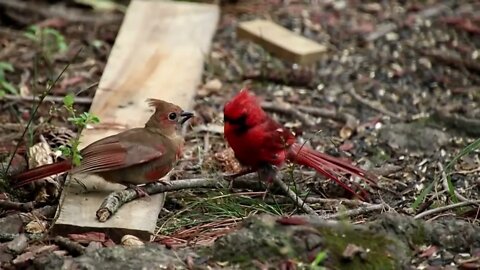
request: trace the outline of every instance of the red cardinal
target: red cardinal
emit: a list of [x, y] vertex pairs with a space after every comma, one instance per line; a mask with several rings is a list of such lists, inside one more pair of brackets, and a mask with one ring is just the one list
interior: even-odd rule
[[81, 150], [82, 161], [79, 166], [73, 168], [71, 160], [66, 160], [56, 163], [43, 166], [15, 175], [12, 179], [16, 186], [21, 186], [36, 180], [52, 175], [69, 171], [73, 173], [88, 173], [95, 174], [110, 182], [122, 184], [134, 188], [141, 193], [142, 192], [136, 185], [157, 181], [170, 171], [179, 157], [183, 146], [184, 140], [180, 133], [180, 126], [192, 117], [193, 113], [183, 111], [179, 106], [161, 100], [149, 99], [149, 105], [154, 107], [155, 111], [143, 128], [135, 128], [98, 140]]
[[355, 175], [371, 183], [375, 184], [375, 177], [370, 175], [365, 171], [339, 159], [316, 151], [306, 146], [296, 143], [294, 135], [288, 130], [268, 116], [262, 108], [254, 95], [250, 93], [247, 89], [244, 89], [224, 106], [224, 136], [234, 151], [236, 157], [242, 165], [247, 166], [258, 171], [265, 168], [265, 166], [280, 166], [284, 164], [286, 160], [298, 164], [310, 167], [314, 169], [319, 173], [333, 180], [345, 189], [354, 194], [356, 193], [343, 182], [339, 180], [343, 173]]

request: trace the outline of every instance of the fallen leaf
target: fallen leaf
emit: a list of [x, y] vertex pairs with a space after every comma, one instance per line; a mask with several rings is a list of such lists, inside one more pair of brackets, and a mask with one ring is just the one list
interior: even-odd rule
[[421, 258], [428, 258], [435, 254], [438, 250], [438, 247], [434, 245], [431, 245], [422, 250], [422, 253], [418, 256]]
[[124, 235], [121, 240], [121, 244], [124, 246], [144, 246], [143, 240], [142, 242], [138, 237], [131, 235]]
[[343, 144], [339, 146], [339, 150], [344, 151], [348, 151], [353, 149], [354, 147], [354, 145], [352, 141], [346, 140]]
[[283, 225], [303, 225], [308, 223], [309, 222], [305, 219], [300, 217], [282, 217], [278, 219], [277, 218], [276, 222]]
[[68, 234], [68, 238], [69, 238], [73, 241], [83, 244], [87, 244], [93, 241], [102, 243], [106, 241], [107, 240], [107, 236], [103, 233], [99, 232], [85, 232], [87, 233], [77, 234]]
[[42, 233], [46, 231], [48, 224], [48, 222], [47, 221], [39, 220], [31, 220], [25, 227], [25, 231], [29, 233]]

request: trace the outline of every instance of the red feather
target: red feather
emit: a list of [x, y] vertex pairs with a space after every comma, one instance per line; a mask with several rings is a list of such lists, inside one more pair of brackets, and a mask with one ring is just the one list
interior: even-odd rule
[[14, 187], [19, 187], [34, 181], [56, 174], [63, 173], [68, 171], [72, 168], [72, 164], [68, 159], [57, 163], [40, 166], [22, 173], [16, 175], [12, 177], [12, 183], [14, 183]]
[[340, 180], [343, 174], [351, 174], [359, 177], [375, 185], [375, 176], [374, 176], [363, 170], [339, 159], [319, 152], [305, 146], [295, 143], [295, 139], [294, 135], [280, 124], [276, 122], [265, 113], [254, 95], [250, 93], [247, 89], [244, 89], [225, 105], [224, 112], [225, 121], [224, 130], [224, 134], [227, 141], [234, 151], [236, 157], [241, 164], [257, 169], [264, 164], [279, 166], [283, 165], [287, 160], [295, 163], [313, 168], [319, 173], [333, 180], [350, 192], [354, 193], [353, 190]]

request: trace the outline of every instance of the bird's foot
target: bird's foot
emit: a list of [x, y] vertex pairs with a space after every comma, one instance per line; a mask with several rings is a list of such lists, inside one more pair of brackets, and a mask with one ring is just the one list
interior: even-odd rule
[[157, 180], [159, 181], [155, 181], [163, 185], [167, 186], [171, 186], [172, 185], [169, 181], [161, 180]]
[[232, 191], [233, 187], [234, 180], [239, 177], [250, 173], [255, 172], [255, 170], [250, 168], [246, 168], [248, 169], [242, 169], [240, 172], [231, 174], [227, 174], [223, 175], [223, 179], [227, 181], [229, 181], [228, 190]]
[[146, 198], [147, 200], [151, 200], [151, 198], [149, 194], [141, 187], [137, 186], [138, 185], [129, 184], [128, 187], [129, 189], [133, 189], [137, 194], [139, 198]]

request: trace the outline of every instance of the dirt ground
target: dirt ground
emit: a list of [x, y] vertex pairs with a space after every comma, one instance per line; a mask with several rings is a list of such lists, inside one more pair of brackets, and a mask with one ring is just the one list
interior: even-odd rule
[[[379, 176], [379, 188], [365, 187], [372, 194], [367, 206], [358, 202], [336, 184], [297, 166], [287, 165], [283, 170], [290, 185], [323, 217], [338, 218], [335, 214], [344, 211], [353, 223], [363, 223], [374, 220], [382, 212], [394, 212], [427, 220], [458, 219], [479, 225], [480, 204], [471, 202], [480, 198], [480, 158], [478, 149], [454, 160], [466, 147], [480, 137], [480, 14], [480, 2], [436, 0], [418, 1], [313, 1], [247, 0], [243, 1], [222, 1], [222, 15], [195, 99], [195, 118], [187, 130], [185, 155], [173, 173], [176, 179], [197, 178], [239, 171], [240, 167], [223, 139], [223, 104], [243, 87], [248, 86], [266, 103], [264, 107], [274, 118], [296, 133], [297, 140], [325, 153], [349, 160]], [[0, 0], [0, 150], [5, 165], [18, 142], [19, 154], [24, 155], [26, 147], [39, 142], [40, 133], [53, 148], [68, 144], [78, 128], [67, 120], [62, 98], [68, 93], [76, 94], [75, 108], [80, 112], [88, 110], [123, 18], [124, 0], [104, 10], [81, 1], [22, 1]], [[177, 248], [194, 245], [209, 245], [219, 237], [233, 230], [246, 217], [261, 213], [278, 215], [301, 214], [301, 210], [284, 196], [273, 193], [262, 200], [263, 189], [247, 188], [233, 191], [200, 189], [169, 194], [166, 205], [159, 218], [155, 241]], [[239, 22], [256, 18], [266, 18], [326, 46], [328, 50], [314, 66], [301, 66], [283, 61], [270, 55], [261, 47], [251, 42], [238, 40], [234, 31]], [[415, 269], [480, 269], [480, 247], [459, 254], [433, 246], [420, 246], [410, 265]], [[16, 202], [0, 211], [0, 219], [21, 211], [28, 212], [23, 203], [30, 202], [35, 207], [58, 204], [58, 188], [29, 187], [18, 194], [9, 194], [2, 184], [0, 199]], [[24, 127], [31, 118], [32, 98], [42, 95], [68, 63], [68, 67], [33, 118], [33, 128], [23, 138]], [[411, 206], [432, 181], [434, 186], [416, 209]], [[3, 255], [5, 249], [0, 248], [0, 263], [14, 259]], [[22, 161], [11, 170], [22, 170], [26, 162]], [[445, 207], [462, 201], [457, 207]]]

